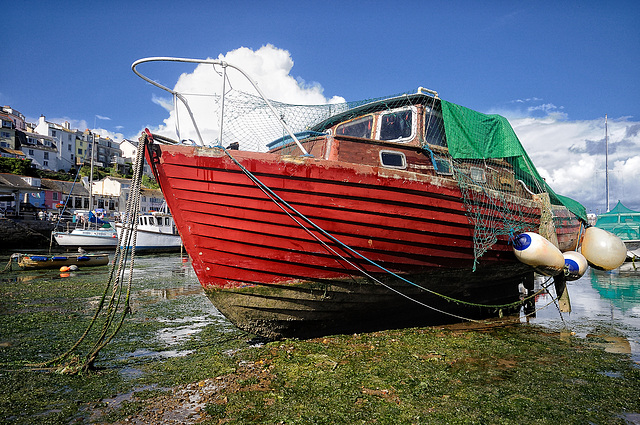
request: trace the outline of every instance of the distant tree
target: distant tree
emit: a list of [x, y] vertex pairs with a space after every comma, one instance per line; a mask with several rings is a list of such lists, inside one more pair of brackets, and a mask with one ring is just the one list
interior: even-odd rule
[[37, 175], [35, 168], [33, 168], [31, 159], [23, 159], [0, 157], [0, 172], [21, 175], [36, 177]]
[[147, 188], [152, 189], [159, 189], [160, 187], [156, 180], [154, 178], [150, 177], [147, 175], [143, 175], [142, 178], [141, 185]]
[[[93, 180], [100, 180], [107, 176], [109, 174], [99, 167], [94, 167], [93, 172]], [[88, 165], [86, 165], [81, 168], [80, 175], [83, 176], [89, 177], [91, 172], [91, 167]]]

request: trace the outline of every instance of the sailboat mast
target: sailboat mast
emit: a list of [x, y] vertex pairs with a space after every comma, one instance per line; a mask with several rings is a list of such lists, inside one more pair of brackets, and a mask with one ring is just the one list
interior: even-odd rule
[[93, 198], [92, 187], [93, 179], [94, 159], [95, 139], [95, 135], [91, 132], [92, 142], [91, 154], [90, 169], [90, 177], [89, 192], [90, 196], [89, 203], [89, 212], [93, 211]]
[[606, 211], [609, 212], [610, 210], [609, 183], [608, 166], [608, 133], [607, 118], [607, 114], [605, 114], [605, 168], [606, 190]]

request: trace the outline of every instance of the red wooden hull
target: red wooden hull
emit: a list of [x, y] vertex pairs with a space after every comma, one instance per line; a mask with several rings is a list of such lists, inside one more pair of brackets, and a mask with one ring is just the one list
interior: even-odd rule
[[[481, 304], [507, 304], [518, 300], [518, 284], [531, 282], [533, 270], [517, 262], [506, 237], [502, 237], [484, 254], [474, 272], [473, 227], [469, 221], [459, 188], [454, 179], [399, 170], [310, 158], [290, 158], [273, 154], [232, 151], [235, 162], [220, 149], [158, 144], [148, 144], [147, 155], [201, 283], [218, 309], [240, 327], [269, 337], [306, 336], [362, 329], [365, 322], [376, 328], [432, 323], [434, 309], [421, 306], [416, 301], [456, 315], [479, 316], [496, 313], [498, 309], [455, 305], [422, 289], [394, 278], [385, 280], [387, 287], [372, 283], [356, 270], [356, 266], [375, 276], [388, 276], [383, 270], [344, 247], [298, 217], [297, 212], [367, 259], [430, 290], [461, 300]], [[534, 203], [514, 198], [534, 231], [539, 226], [540, 212]], [[559, 233], [562, 244], [576, 240], [577, 221], [568, 219]], [[240, 169], [238, 162], [288, 204], [277, 203]], [[413, 300], [398, 295], [394, 290]]]

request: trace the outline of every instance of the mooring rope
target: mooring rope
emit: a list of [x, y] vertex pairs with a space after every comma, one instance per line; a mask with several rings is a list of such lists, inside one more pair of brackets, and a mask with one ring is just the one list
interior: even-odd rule
[[[130, 299], [133, 276], [133, 269], [135, 261], [135, 247], [136, 243], [138, 219], [140, 208], [140, 191], [144, 161], [144, 148], [139, 148], [134, 165], [134, 171], [127, 204], [125, 217], [122, 223], [122, 228], [111, 266], [108, 279], [98, 305], [90, 322], [84, 332], [72, 346], [64, 353], [53, 359], [37, 364], [27, 365], [35, 367], [43, 367], [62, 362], [74, 353], [87, 337], [105, 308], [109, 291], [111, 288], [111, 295], [108, 300], [107, 311], [100, 334], [82, 363], [72, 366], [75, 372], [86, 371], [92, 367], [99, 353], [115, 336], [121, 328], [127, 315], [130, 311]], [[126, 294], [123, 301], [123, 284], [127, 261], [129, 261], [129, 275], [126, 287]], [[120, 302], [124, 303], [124, 307], [119, 310]], [[119, 311], [121, 317], [116, 321]]]

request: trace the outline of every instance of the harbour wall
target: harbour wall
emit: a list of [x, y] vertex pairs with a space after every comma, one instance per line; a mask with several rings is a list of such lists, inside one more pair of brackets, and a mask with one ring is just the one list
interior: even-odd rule
[[46, 220], [17, 220], [6, 218], [0, 218], [0, 242], [2, 250], [26, 249], [49, 248], [50, 244], [51, 233], [56, 223]]

